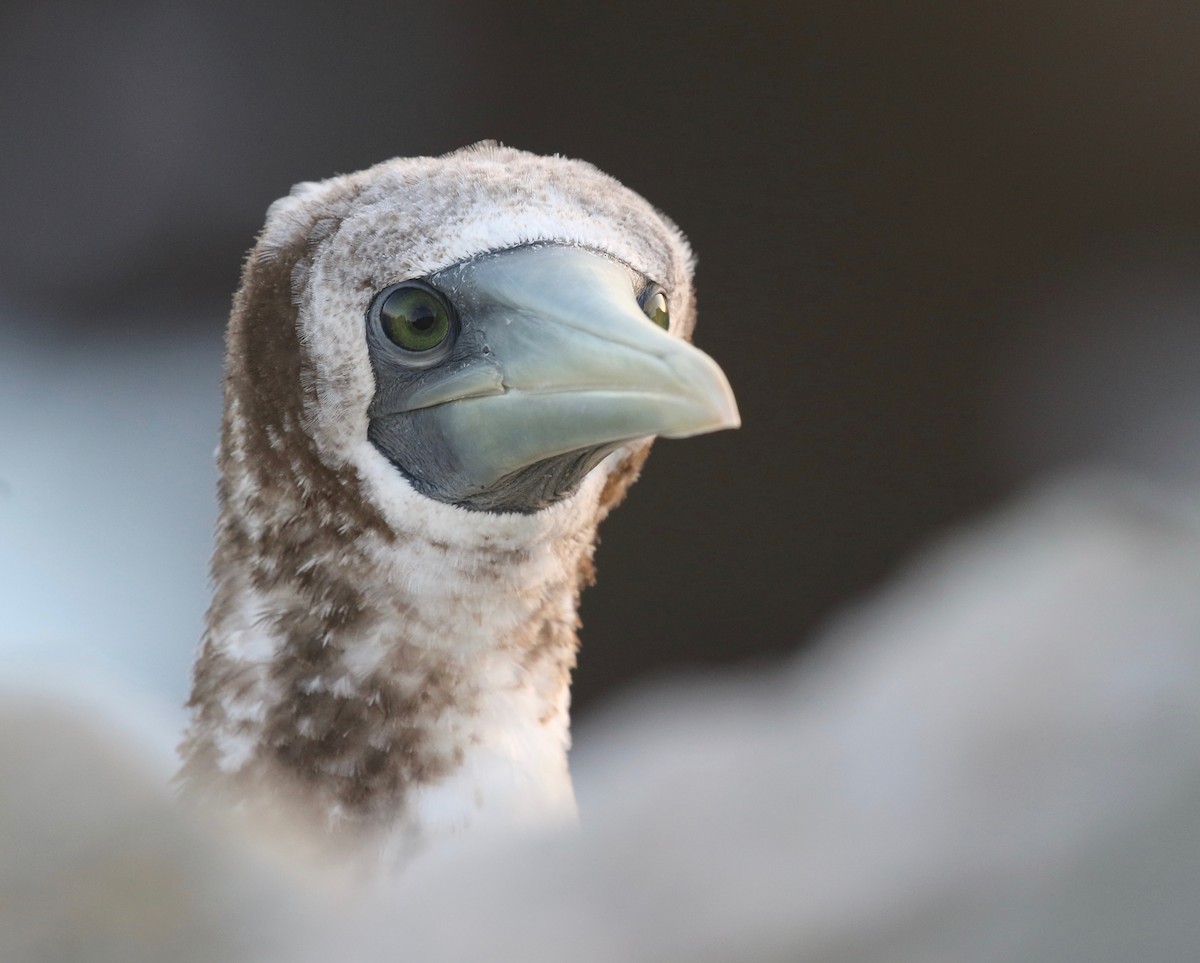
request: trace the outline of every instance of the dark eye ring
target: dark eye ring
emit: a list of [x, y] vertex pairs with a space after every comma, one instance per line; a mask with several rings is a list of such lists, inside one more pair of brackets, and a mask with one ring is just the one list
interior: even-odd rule
[[441, 292], [429, 285], [419, 281], [408, 281], [386, 287], [375, 296], [368, 311], [368, 318], [386, 340], [406, 362], [422, 366], [439, 362], [448, 352], [457, 333], [457, 318], [453, 307]]
[[670, 320], [668, 303], [666, 293], [662, 286], [652, 282], [647, 286], [640, 299], [640, 304], [644, 313], [655, 324], [664, 330], [669, 330]]

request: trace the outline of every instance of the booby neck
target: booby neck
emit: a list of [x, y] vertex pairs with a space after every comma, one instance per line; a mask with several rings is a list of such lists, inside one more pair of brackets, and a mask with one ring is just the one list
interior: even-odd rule
[[245, 518], [222, 518], [217, 567], [221, 569], [192, 701], [203, 736], [189, 751], [188, 773], [240, 800], [290, 799], [336, 834], [382, 841], [405, 852], [415, 842], [476, 825], [543, 824], [572, 817], [574, 802], [567, 766], [570, 675], [576, 661], [579, 593], [591, 576], [601, 478], [588, 480], [571, 500], [535, 516], [510, 515], [468, 528], [460, 517], [399, 532], [365, 534], [349, 546], [336, 537], [338, 520], [306, 517], [300, 523], [263, 524], [255, 541], [269, 550], [246, 550]]
[[[650, 445], [644, 424], [608, 436], [589, 399], [643, 398], [681, 435], [737, 423], [731, 393], [712, 360], [684, 343], [693, 323], [690, 252], [677, 229], [637, 196], [587, 164], [485, 146], [440, 159], [396, 160], [356, 175], [301, 186], [271, 208], [265, 230], [247, 260], [228, 331], [213, 599], [195, 672], [181, 780], [195, 794], [312, 818], [332, 833], [406, 852], [415, 842], [475, 824], [542, 824], [572, 816], [574, 803], [567, 767], [569, 684], [577, 647], [579, 592], [593, 579], [592, 556], [598, 524], [636, 478]], [[368, 428], [381, 379], [411, 351], [381, 368], [364, 332], [382, 295], [475, 258], [540, 242], [600, 252], [591, 311], [613, 297], [624, 300], [596, 332], [571, 315], [590, 359], [614, 334], [612, 358], [570, 368], [567, 387], [594, 439], [613, 438], [606, 457], [533, 511], [480, 511], [418, 492], [387, 446], [408, 422], [373, 443]], [[501, 369], [497, 391], [476, 391], [467, 428], [451, 423], [451, 445], [481, 419], [510, 418], [524, 369]], [[638, 278], [653, 278], [672, 295], [670, 337], [645, 319], [633, 297]], [[448, 382], [497, 362], [481, 329], [482, 356], [455, 363]], [[635, 379], [633, 395], [592, 390], [611, 370]], [[515, 401], [539, 413], [537, 427], [555, 437], [554, 412]], [[585, 272], [592, 262], [567, 253], [551, 265]], [[545, 259], [526, 287], [545, 301]], [[413, 391], [401, 373], [388, 387], [401, 400]], [[505, 269], [500, 299], [511, 298], [511, 272]], [[416, 410], [431, 425], [445, 407]], [[486, 477], [487, 458], [464, 477]], [[474, 276], [486, 296], [489, 274]]]

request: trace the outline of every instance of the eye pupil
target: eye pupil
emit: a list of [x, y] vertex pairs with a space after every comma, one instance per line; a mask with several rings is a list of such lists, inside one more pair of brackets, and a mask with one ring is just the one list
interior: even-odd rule
[[655, 324], [664, 330], [668, 330], [670, 322], [668, 305], [665, 293], [654, 285], [643, 299], [642, 308], [647, 317]]
[[426, 352], [438, 347], [446, 341], [451, 331], [450, 308], [437, 292], [414, 284], [399, 286], [384, 296], [378, 307], [379, 321], [384, 334], [396, 346], [410, 352]]

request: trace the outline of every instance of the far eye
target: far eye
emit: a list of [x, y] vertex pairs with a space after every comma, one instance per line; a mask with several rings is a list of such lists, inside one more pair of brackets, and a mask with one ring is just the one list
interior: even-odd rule
[[405, 351], [417, 353], [429, 352], [445, 343], [450, 335], [452, 327], [450, 306], [439, 293], [421, 284], [407, 282], [384, 290], [375, 300], [372, 310], [377, 312], [380, 328], [389, 341]]
[[664, 290], [659, 285], [651, 285], [642, 296], [641, 302], [642, 310], [651, 321], [664, 330], [668, 330], [670, 322], [668, 303]]

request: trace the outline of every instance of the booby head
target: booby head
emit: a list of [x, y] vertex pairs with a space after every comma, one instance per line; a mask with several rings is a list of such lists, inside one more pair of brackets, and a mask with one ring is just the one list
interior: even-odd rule
[[472, 257], [423, 279], [390, 284], [376, 295], [368, 312], [367, 340], [377, 388], [369, 410], [368, 438], [423, 494], [455, 505], [494, 511], [536, 511], [574, 491], [582, 477], [617, 446], [651, 435], [679, 437], [736, 424], [732, 394], [718, 366], [706, 355], [669, 333], [669, 300], [662, 285], [609, 254], [562, 243], [540, 242]]
[[[678, 229], [637, 195], [587, 163], [482, 144], [441, 158], [396, 159], [352, 176], [299, 186], [273, 206], [253, 259], [269, 272], [279, 260], [293, 261], [288, 279], [295, 317], [293, 337], [299, 354], [297, 380], [277, 383], [279, 395], [249, 420], [275, 436], [304, 430], [321, 462], [352, 467], [375, 485], [373, 502], [387, 515], [411, 494], [468, 510], [533, 513], [575, 494], [583, 478], [613, 451], [634, 456], [650, 436], [680, 437], [738, 425], [732, 391], [716, 363], [688, 342], [694, 322], [691, 252]], [[279, 339], [257, 331], [231, 361], [231, 384], [240, 395], [262, 396], [262, 378], [275, 382]], [[303, 393], [301, 411], [283, 395]]]
[[695, 319], [690, 248], [677, 228], [643, 199], [587, 163], [497, 147], [489, 142], [442, 157], [392, 160], [355, 174], [299, 186], [271, 207], [264, 230], [247, 260], [228, 331], [214, 594], [194, 680], [183, 780], [204, 795], [300, 803], [328, 826], [354, 833], [384, 830], [398, 847], [479, 821], [546, 821], [574, 812], [567, 766], [569, 686], [577, 645], [579, 592], [591, 580], [596, 526], [635, 478], [653, 436], [682, 437], [738, 424], [730, 385], [713, 360], [688, 343]]

